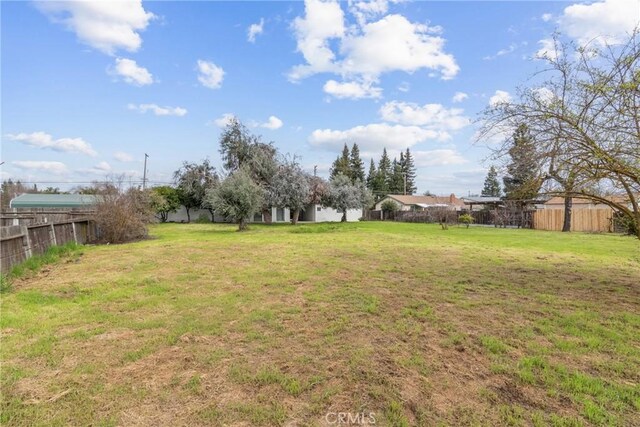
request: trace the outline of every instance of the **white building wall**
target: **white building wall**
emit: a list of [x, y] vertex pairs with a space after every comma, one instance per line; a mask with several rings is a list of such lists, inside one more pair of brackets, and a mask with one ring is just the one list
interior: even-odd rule
[[[275, 222], [285, 223], [290, 222], [290, 211], [287, 207], [280, 211], [280, 221], [278, 215], [278, 208], [271, 208], [272, 218], [272, 222], [277, 223]], [[185, 207], [183, 206], [175, 212], [169, 213], [168, 218], [168, 222], [187, 222], [187, 215]], [[208, 210], [198, 209], [191, 209], [190, 212], [191, 221], [194, 222], [201, 216], [205, 216], [210, 221], [212, 216]], [[227, 222], [225, 218], [219, 214], [215, 214], [215, 222], [220, 223]], [[264, 222], [264, 218], [260, 214], [260, 221], [256, 221], [257, 218], [249, 218], [249, 222]]]
[[[313, 205], [313, 214], [312, 218], [313, 222], [340, 222], [342, 218], [342, 213], [337, 212], [335, 209], [328, 207], [324, 207], [320, 205]], [[351, 209], [347, 211], [347, 222], [356, 222], [363, 216], [362, 209]]]

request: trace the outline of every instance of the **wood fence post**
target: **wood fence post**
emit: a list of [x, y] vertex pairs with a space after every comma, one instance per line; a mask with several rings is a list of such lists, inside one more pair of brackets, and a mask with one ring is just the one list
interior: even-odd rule
[[56, 240], [54, 224], [53, 221], [50, 226], [50, 241], [54, 243], [53, 244], [54, 246], [57, 245]]
[[32, 255], [32, 251], [30, 239], [29, 234], [29, 230], [27, 226], [21, 226], [21, 232], [23, 235], [23, 250], [25, 254], [26, 258], [24, 259], [29, 259]]
[[75, 243], [78, 244], [77, 234], [76, 227], [76, 222], [74, 221], [70, 224], [72, 224], [72, 228], [73, 238]]

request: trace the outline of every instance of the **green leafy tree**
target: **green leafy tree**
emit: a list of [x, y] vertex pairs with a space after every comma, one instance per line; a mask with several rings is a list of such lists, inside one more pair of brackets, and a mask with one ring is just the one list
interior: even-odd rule
[[498, 174], [496, 168], [492, 165], [489, 170], [485, 179], [483, 189], [481, 195], [488, 197], [500, 197], [502, 192], [498, 178]]
[[360, 157], [360, 153], [358, 145], [354, 143], [351, 150], [349, 163], [350, 169], [350, 177], [355, 184], [356, 181], [365, 182], [365, 176], [364, 163]]
[[151, 189], [151, 204], [157, 218], [162, 222], [166, 222], [170, 213], [178, 210], [181, 207], [179, 193], [176, 188], [169, 186], [159, 186]]
[[358, 181], [354, 184], [349, 177], [340, 174], [331, 179], [329, 186], [329, 191], [324, 204], [342, 212], [341, 222], [347, 222], [347, 211], [350, 209], [362, 208], [371, 204], [373, 199], [370, 192], [363, 183]]
[[247, 229], [247, 220], [260, 211], [263, 201], [264, 191], [253, 179], [250, 172], [247, 168], [241, 167], [230, 175], [216, 187], [211, 189], [206, 193], [206, 197], [211, 205], [216, 207], [216, 211], [220, 213], [227, 218], [232, 220], [238, 224], [238, 231], [243, 231]]
[[213, 221], [213, 206], [208, 203], [205, 199], [205, 194], [207, 190], [214, 187], [218, 184], [219, 180], [215, 167], [210, 164], [209, 160], [205, 159], [200, 164], [196, 163], [184, 162], [181, 168], [174, 173], [174, 178], [177, 188], [179, 201], [185, 208], [187, 214], [188, 222], [190, 222], [190, 211], [193, 209], [208, 209], [212, 215]]
[[286, 160], [282, 163], [273, 179], [270, 187], [268, 196], [269, 204], [281, 208], [289, 208], [292, 213], [292, 223], [296, 225], [301, 211], [309, 201], [311, 188], [309, 177], [302, 169], [295, 159], [291, 160]]
[[391, 194], [404, 194], [404, 174], [402, 164], [394, 158], [392, 165], [392, 172], [389, 178], [388, 189]]
[[264, 203], [261, 210], [267, 223], [271, 222], [271, 208], [268, 204], [268, 192], [279, 166], [277, 149], [270, 143], [263, 143], [259, 136], [253, 135], [237, 118], [233, 118], [225, 128], [220, 137], [220, 152], [225, 170], [230, 173], [245, 167], [255, 183], [265, 191], [262, 199]]

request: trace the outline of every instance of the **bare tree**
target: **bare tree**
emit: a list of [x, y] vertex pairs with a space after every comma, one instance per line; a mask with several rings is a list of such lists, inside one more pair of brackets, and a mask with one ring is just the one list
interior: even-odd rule
[[[640, 142], [640, 39], [638, 31], [634, 31], [623, 45], [595, 44], [582, 47], [560, 41], [559, 34], [555, 38], [555, 52], [545, 57], [548, 67], [534, 78], [544, 77], [541, 84], [519, 89], [517, 101], [496, 104], [486, 110], [482, 119], [484, 124], [479, 136], [480, 140], [513, 131], [518, 125], [526, 124], [535, 140], [540, 159], [547, 171], [544, 192], [550, 195], [585, 198], [607, 205], [625, 216], [636, 225], [636, 235], [640, 238]], [[497, 156], [504, 155], [508, 148], [506, 144], [496, 151]]]

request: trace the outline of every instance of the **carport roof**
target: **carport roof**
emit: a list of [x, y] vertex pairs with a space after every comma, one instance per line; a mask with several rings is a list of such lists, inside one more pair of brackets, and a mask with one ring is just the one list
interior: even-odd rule
[[98, 196], [93, 195], [71, 194], [42, 194], [34, 193], [32, 194], [23, 194], [12, 199], [10, 203], [10, 208], [79, 208], [94, 206], [98, 200]]

